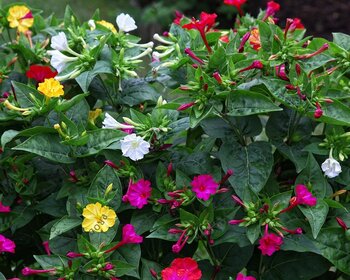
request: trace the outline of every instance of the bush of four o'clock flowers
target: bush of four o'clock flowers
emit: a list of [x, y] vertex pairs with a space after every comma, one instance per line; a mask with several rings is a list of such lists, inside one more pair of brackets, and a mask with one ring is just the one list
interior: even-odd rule
[[229, 31], [221, 29], [217, 15], [204, 12], [194, 19], [177, 12], [169, 31], [154, 35], [154, 42], [143, 42], [133, 34], [139, 24], [128, 14], [118, 14], [114, 23], [102, 20], [97, 11], [87, 22], [81, 22], [68, 6], [63, 20], [52, 16], [44, 19], [39, 12], [23, 3], [1, 7], [2, 40], [0, 119], [2, 126], [0, 157], [1, 166], [0, 213], [0, 279], [35, 279], [39, 276], [50, 279], [193, 279], [344, 279], [350, 275], [349, 185], [350, 123], [349, 95], [350, 35], [334, 33], [332, 42], [319, 38], [305, 37], [305, 28], [299, 18], [287, 19], [285, 23], [276, 24], [280, 5], [271, 0], [256, 18], [244, 13], [245, 0], [224, 0], [223, 5], [232, 5], [238, 14]]

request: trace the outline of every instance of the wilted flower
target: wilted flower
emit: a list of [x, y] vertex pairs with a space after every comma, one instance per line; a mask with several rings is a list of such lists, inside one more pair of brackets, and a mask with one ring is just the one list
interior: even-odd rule
[[275, 66], [275, 70], [276, 74], [280, 79], [284, 80], [289, 81], [289, 79], [286, 73], [286, 69], [285, 64], [283, 64]]
[[141, 137], [136, 135], [137, 134], [133, 133], [124, 137], [120, 142], [121, 142], [121, 148], [123, 155], [135, 161], [142, 159], [145, 155], [149, 153], [150, 144]]
[[215, 182], [212, 176], [207, 174], [195, 176], [191, 183], [192, 189], [196, 194], [197, 198], [204, 199], [202, 200], [207, 200], [209, 199], [211, 195], [215, 194], [219, 186], [220, 185], [216, 182]]
[[26, 73], [26, 75], [27, 77], [35, 80], [40, 83], [43, 82], [44, 82], [45, 79], [53, 78], [57, 75], [57, 71], [52, 71], [50, 67], [49, 66], [37, 65], [31, 65], [29, 69]]
[[33, 24], [34, 23], [34, 19], [32, 13], [29, 8], [23, 5], [16, 5], [9, 8], [8, 13], [7, 19], [11, 28], [17, 28], [19, 32], [25, 33]]
[[133, 18], [128, 14], [121, 13], [121, 14], [117, 16], [116, 21], [117, 24], [120, 31], [127, 32], [132, 31], [136, 29], [137, 29], [137, 27]]
[[171, 267], [166, 268], [162, 270], [161, 275], [163, 280], [200, 280], [202, 277], [202, 273], [198, 266], [197, 262], [191, 258], [187, 257], [185, 258], [180, 258], [174, 259], [170, 266]]
[[15, 244], [12, 240], [8, 239], [4, 236], [0, 234], [0, 253], [5, 252], [15, 253], [15, 249], [16, 245]]
[[93, 232], [106, 232], [109, 228], [113, 226], [117, 217], [115, 211], [107, 206], [103, 206], [98, 202], [92, 204], [88, 204], [84, 209], [82, 214], [84, 218], [82, 225], [84, 231], [88, 232], [92, 231]]
[[332, 178], [337, 177], [342, 171], [342, 169], [340, 163], [336, 160], [334, 158], [330, 157], [323, 162], [321, 166], [322, 170], [327, 177]]
[[150, 181], [142, 179], [134, 183], [132, 183], [130, 179], [129, 186], [127, 192], [123, 197], [122, 200], [125, 202], [129, 202], [130, 204], [131, 205], [140, 209], [145, 205], [148, 203], [148, 199], [151, 195], [152, 190]]
[[115, 34], [117, 33], [117, 31], [112, 23], [108, 22], [104, 20], [99, 20], [101, 21], [96, 21], [96, 24], [100, 24], [99, 25], [103, 26], [108, 29]]
[[254, 50], [259, 50], [261, 47], [260, 34], [259, 29], [255, 28], [253, 28], [250, 33], [249, 42], [251, 46], [252, 46]]
[[64, 95], [63, 86], [64, 85], [61, 85], [59, 81], [58, 81], [53, 78], [48, 78], [50, 79], [45, 79], [43, 83], [39, 83], [38, 90], [39, 91], [47, 97], [50, 98], [54, 97], [58, 97], [62, 95]]

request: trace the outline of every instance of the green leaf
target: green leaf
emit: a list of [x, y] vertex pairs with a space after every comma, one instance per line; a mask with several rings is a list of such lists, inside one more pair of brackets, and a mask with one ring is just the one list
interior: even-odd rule
[[350, 36], [348, 34], [340, 33], [332, 33], [333, 37], [333, 42], [335, 43], [344, 49], [348, 51], [350, 51]]
[[115, 260], [119, 260], [129, 264], [133, 266], [135, 268], [132, 270], [130, 270], [126, 272], [122, 272], [126, 275], [132, 276], [138, 278], [139, 280], [139, 275], [138, 270], [141, 257], [141, 252], [140, 245], [136, 244], [128, 244], [126, 245], [121, 247], [116, 251], [113, 253], [111, 259]]
[[[0, 280], [6, 280], [5, 276], [0, 272]], [[151, 277], [150, 279], [152, 279]]]
[[267, 97], [259, 93], [254, 92], [252, 91], [238, 90], [231, 93], [228, 98], [228, 103], [227, 107], [228, 111], [228, 115], [233, 116], [246, 116], [251, 115], [271, 112], [276, 111], [280, 111], [283, 109], [276, 105]]
[[92, 245], [96, 248], [100, 248], [102, 244], [105, 245], [110, 244], [108, 243], [112, 242], [115, 237], [116, 236], [119, 225], [119, 219], [117, 218], [115, 225], [107, 230], [106, 232], [89, 232], [89, 238]]
[[256, 223], [251, 225], [246, 228], [247, 230], [247, 237], [251, 243], [252, 244], [254, 244], [257, 239], [259, 238], [261, 231], [261, 227], [259, 223]]
[[85, 157], [90, 156], [96, 154], [105, 149], [110, 145], [116, 142], [119, 142], [120, 139], [124, 138], [126, 134], [123, 132], [119, 130], [105, 129], [97, 129], [99, 130], [95, 130], [88, 132], [89, 137], [87, 142], [85, 146], [78, 147], [76, 151], [76, 156], [79, 157]]
[[255, 142], [247, 146], [243, 146], [236, 142], [224, 142], [219, 151], [219, 157], [221, 161], [222, 168], [226, 171], [229, 169], [233, 170], [235, 174], [229, 180], [235, 191], [243, 200], [250, 200], [251, 196], [250, 192], [259, 193], [266, 183], [272, 170], [273, 162], [272, 148], [270, 144], [266, 142]]
[[1, 146], [4, 151], [4, 149], [7, 143], [11, 142], [14, 138], [18, 135], [19, 131], [13, 130], [8, 130], [4, 132], [1, 136]]
[[159, 264], [155, 262], [141, 258], [141, 262], [142, 266], [141, 271], [141, 279], [144, 280], [154, 280], [154, 278], [150, 272], [151, 269], [157, 272], [158, 273], [160, 273], [162, 269], [162, 266]]
[[122, 186], [118, 176], [116, 172], [111, 166], [105, 165], [96, 175], [92, 182], [88, 192], [88, 195], [93, 198], [100, 200], [104, 200], [107, 187], [111, 184], [113, 184], [112, 190], [110, 194], [108, 195], [111, 199], [110, 205], [111, 205], [113, 209], [118, 209], [119, 205], [120, 207], [122, 192]]
[[321, 230], [315, 242], [316, 246], [320, 249], [322, 255], [327, 259], [338, 269], [346, 274], [350, 275], [350, 265], [349, 267], [350, 259], [350, 240], [347, 239], [344, 233], [344, 230], [340, 228], [327, 228]]
[[64, 216], [53, 225], [50, 232], [50, 239], [52, 239], [57, 236], [61, 235], [61, 234], [66, 232], [76, 227], [81, 225], [82, 222], [80, 218], [73, 218], [66, 216]]
[[321, 275], [327, 271], [330, 267], [329, 262], [322, 257], [322, 256], [311, 253], [282, 252], [281, 252], [276, 252], [272, 257], [268, 258], [264, 258], [265, 262], [265, 271], [261, 279], [268, 280], [276, 280], [280, 279], [287, 280], [296, 280], [294, 279], [303, 280], [316, 279], [316, 277]]
[[226, 50], [222, 47], [218, 47], [212, 55], [210, 56], [209, 61], [208, 67], [212, 69], [218, 69], [222, 67], [227, 63], [225, 51]]
[[56, 267], [62, 267], [64, 263], [62, 258], [61, 258], [57, 256], [39, 255], [34, 255], [35, 260], [38, 262], [43, 269], [48, 269]]
[[321, 170], [318, 163], [312, 154], [309, 154], [305, 168], [301, 172], [296, 179], [295, 184], [311, 185], [312, 187], [312, 191], [318, 199], [319, 198], [323, 198], [326, 196], [327, 192], [331, 191], [330, 187]]
[[131, 79], [123, 81], [122, 87], [123, 89], [121, 93], [120, 102], [131, 107], [137, 105], [146, 101], [152, 101], [156, 102], [160, 96], [155, 89], [142, 79]]
[[16, 94], [16, 98], [18, 103], [19, 103], [20, 107], [24, 108], [31, 107], [35, 106], [35, 104], [32, 99], [31, 99], [29, 94], [31, 94], [35, 96], [39, 100], [43, 98], [43, 95], [42, 95], [35, 89], [24, 84], [18, 82], [12, 81], [12, 84]]
[[68, 100], [64, 100], [56, 105], [55, 110], [59, 112], [63, 112], [69, 110], [69, 109], [77, 104], [82, 101], [85, 97], [89, 95], [88, 93], [82, 93], [84, 94], [79, 94]]
[[42, 135], [38, 134], [40, 135], [35, 135], [31, 137], [22, 143], [11, 149], [29, 152], [46, 158], [56, 162], [68, 164], [69, 163], [73, 163], [75, 160], [69, 156], [70, 148], [67, 146], [60, 144], [60, 140], [59, 136], [55, 135], [47, 134]]
[[142, 234], [146, 232], [151, 230], [155, 222], [159, 216], [158, 214], [153, 211], [149, 208], [146, 208], [141, 211], [137, 211], [133, 212], [130, 223], [134, 226], [138, 234]]
[[298, 206], [301, 211], [308, 220], [309, 223], [311, 227], [313, 237], [316, 239], [322, 227], [326, 220], [329, 209], [329, 207], [327, 203], [322, 200], [318, 200], [316, 206], [311, 206], [313, 207], [307, 206]]

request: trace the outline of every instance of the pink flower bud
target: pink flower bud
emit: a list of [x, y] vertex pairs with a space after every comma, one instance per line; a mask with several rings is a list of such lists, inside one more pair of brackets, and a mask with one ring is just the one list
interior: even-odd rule
[[214, 71], [213, 76], [219, 84], [222, 84], [222, 79], [220, 74], [218, 73], [220, 72], [215, 72]]
[[191, 103], [187, 103], [180, 105], [177, 109], [177, 111], [183, 111], [195, 105], [195, 102], [189, 102]]
[[344, 230], [344, 231], [348, 230], [348, 227], [342, 219], [338, 217], [336, 217], [336, 220], [340, 227], [341, 226]]

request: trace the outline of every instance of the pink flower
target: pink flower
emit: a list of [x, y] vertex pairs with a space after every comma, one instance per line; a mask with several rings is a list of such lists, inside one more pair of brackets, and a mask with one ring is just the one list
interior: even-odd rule
[[0, 213], [9, 213], [11, 210], [9, 206], [7, 206], [3, 205], [1, 201], [0, 202]]
[[22, 275], [25, 276], [40, 274], [46, 273], [55, 274], [56, 268], [41, 270], [32, 269], [28, 267], [26, 267], [22, 269]]
[[108, 271], [113, 269], [114, 267], [115, 266], [111, 263], [106, 263], [104, 267], [100, 269], [103, 271]]
[[236, 278], [236, 280], [256, 280], [256, 278], [252, 276], [245, 276], [241, 273], [239, 273]]
[[182, 19], [184, 16], [180, 11], [176, 10], [175, 13], [175, 19], [173, 21], [174, 24], [180, 25], [180, 23]]
[[249, 70], [256, 69], [261, 69], [263, 68], [263, 64], [260, 62], [262, 61], [256, 60], [254, 61], [253, 61], [251, 65], [247, 67], [240, 70], [239, 73], [241, 73]]
[[191, 183], [192, 189], [196, 194], [197, 198], [199, 198], [205, 200], [205, 201], [209, 199], [211, 195], [215, 194], [219, 186], [219, 184], [215, 182], [212, 176], [207, 174], [203, 174], [205, 175], [200, 175], [195, 177]]
[[275, 70], [276, 74], [280, 79], [284, 80], [289, 81], [289, 79], [286, 73], [285, 64], [282, 64], [278, 66], [275, 66]]
[[0, 234], [0, 253], [5, 252], [15, 253], [15, 249], [16, 245], [15, 244], [12, 240], [8, 239], [4, 236]]
[[301, 204], [311, 206], [315, 206], [317, 202], [317, 200], [308, 189], [305, 185], [297, 185], [295, 190], [296, 196], [296, 204], [300, 205]]
[[122, 200], [125, 202], [129, 202], [131, 205], [140, 209], [145, 205], [148, 203], [148, 198], [151, 196], [152, 188], [150, 187], [151, 183], [150, 181], [142, 179], [141, 179], [135, 183], [130, 183], [132, 182], [130, 179], [129, 186], [127, 192], [123, 197]]
[[47, 255], [50, 256], [51, 254], [50, 248], [49, 245], [49, 241], [44, 241], [42, 244]]
[[134, 226], [131, 224], [127, 224], [123, 227], [122, 232], [122, 242], [125, 244], [138, 244], [143, 242], [143, 237], [139, 235], [135, 232]]
[[191, 103], [187, 103], [180, 105], [177, 109], [177, 111], [183, 111], [195, 105], [195, 102], [189, 102]]
[[169, 267], [162, 270], [161, 275], [163, 280], [200, 280], [202, 277], [202, 273], [198, 266], [197, 262], [191, 258], [187, 257], [185, 258], [178, 258], [173, 261]]
[[280, 250], [280, 246], [281, 246], [283, 242], [283, 238], [282, 237], [272, 233], [268, 233], [266, 230], [264, 235], [259, 241], [260, 246], [258, 247], [262, 252], [263, 255], [267, 255], [270, 256], [276, 251]]
[[323, 111], [319, 103], [317, 101], [316, 103], [316, 109], [314, 113], [314, 117], [318, 119], [319, 118], [323, 115]]
[[278, 10], [279, 12], [280, 7], [281, 6], [277, 3], [273, 1], [269, 1], [267, 4], [267, 8], [266, 13], [263, 19], [264, 20], [265, 20], [269, 17], [274, 15]]
[[245, 4], [246, 0], [224, 0], [224, 4], [234, 6], [236, 7], [241, 17], [242, 15], [243, 17], [243, 12], [241, 8], [242, 5]]

